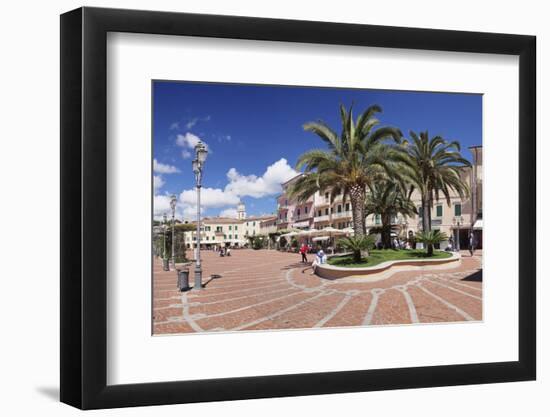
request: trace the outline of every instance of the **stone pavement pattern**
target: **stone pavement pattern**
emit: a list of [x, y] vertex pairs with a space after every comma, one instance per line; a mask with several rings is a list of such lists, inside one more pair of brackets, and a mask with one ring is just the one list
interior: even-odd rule
[[[286, 329], [445, 322], [476, 321], [482, 320], [482, 301], [481, 256], [477, 254], [472, 257], [465, 254], [459, 264], [424, 267], [385, 273], [378, 281], [370, 281], [364, 277], [351, 277], [330, 281], [310, 274], [311, 269], [302, 272], [307, 265], [299, 263], [299, 255], [265, 250], [232, 250], [232, 256], [222, 258], [212, 251], [202, 252], [204, 291], [179, 292], [176, 287], [176, 271], [162, 271], [160, 259], [154, 260], [153, 307], [153, 334], [166, 334], [211, 331]], [[193, 264], [190, 269], [190, 286], [194, 281]]]

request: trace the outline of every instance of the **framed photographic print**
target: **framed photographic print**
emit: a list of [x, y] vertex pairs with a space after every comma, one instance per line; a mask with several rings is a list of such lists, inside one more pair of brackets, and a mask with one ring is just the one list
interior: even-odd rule
[[535, 38], [530, 36], [128, 10], [83, 8], [61, 15], [61, 210], [61, 401], [85, 409], [533, 380], [536, 374], [535, 259], [536, 236], [535, 179]]

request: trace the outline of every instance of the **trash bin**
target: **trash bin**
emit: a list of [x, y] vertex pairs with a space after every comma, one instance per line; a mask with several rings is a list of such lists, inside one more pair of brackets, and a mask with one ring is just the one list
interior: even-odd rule
[[190, 289], [189, 284], [189, 270], [187, 269], [178, 269], [178, 273], [177, 286], [180, 292], [186, 291]]

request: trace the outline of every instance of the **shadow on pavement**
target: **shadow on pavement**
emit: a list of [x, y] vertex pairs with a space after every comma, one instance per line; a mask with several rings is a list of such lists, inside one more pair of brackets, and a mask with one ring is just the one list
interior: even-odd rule
[[478, 282], [482, 282], [482, 271], [481, 269], [479, 270], [473, 274], [469, 275], [462, 279], [462, 281], [469, 281]]

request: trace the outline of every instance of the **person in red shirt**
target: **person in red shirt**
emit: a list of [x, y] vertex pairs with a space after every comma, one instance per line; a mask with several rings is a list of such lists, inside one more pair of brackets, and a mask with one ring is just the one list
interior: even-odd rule
[[301, 263], [302, 262], [303, 262], [307, 263], [308, 261], [307, 257], [308, 247], [304, 242], [301, 246], [299, 251], [302, 257]]

